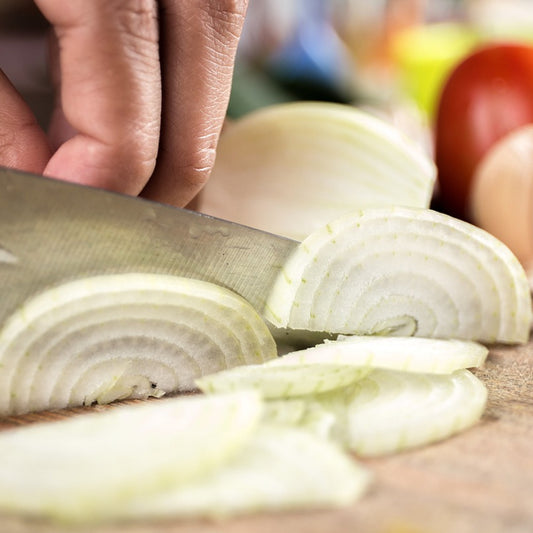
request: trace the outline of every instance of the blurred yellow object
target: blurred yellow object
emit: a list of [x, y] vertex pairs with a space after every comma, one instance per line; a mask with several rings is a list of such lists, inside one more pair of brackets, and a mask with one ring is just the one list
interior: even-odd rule
[[398, 72], [400, 86], [407, 96], [413, 99], [423, 112], [432, 119], [442, 85], [452, 68], [471, 51], [480, 42], [480, 38], [476, 31], [467, 25], [456, 23], [436, 23], [414, 26], [398, 32], [391, 38], [390, 49], [391, 57]]

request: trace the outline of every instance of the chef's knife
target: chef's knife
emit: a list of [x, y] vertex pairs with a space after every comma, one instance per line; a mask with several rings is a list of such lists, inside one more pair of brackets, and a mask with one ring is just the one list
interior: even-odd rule
[[0, 324], [29, 297], [49, 287], [65, 281], [98, 274], [126, 272], [150, 272], [177, 275], [209, 281], [233, 290], [245, 298], [261, 313], [273, 282], [283, 263], [297, 245], [295, 241], [220, 219], [138, 198], [34, 175], [0, 167]]

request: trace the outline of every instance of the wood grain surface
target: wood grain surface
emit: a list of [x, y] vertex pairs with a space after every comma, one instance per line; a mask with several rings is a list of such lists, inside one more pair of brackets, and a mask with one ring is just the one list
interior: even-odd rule
[[[481, 423], [469, 431], [440, 443], [406, 453], [364, 461], [375, 474], [374, 482], [366, 495], [353, 507], [337, 510], [254, 515], [221, 522], [187, 521], [118, 524], [78, 529], [84, 533], [230, 533], [353, 533], [533, 533], [533, 343], [519, 348], [494, 347], [484, 368], [475, 372], [489, 387], [489, 403]], [[62, 533], [73, 529], [12, 517], [0, 517], [0, 533]], [[0, 430], [6, 430], [16, 425], [60, 418], [83, 410], [73, 410], [0, 419]]]

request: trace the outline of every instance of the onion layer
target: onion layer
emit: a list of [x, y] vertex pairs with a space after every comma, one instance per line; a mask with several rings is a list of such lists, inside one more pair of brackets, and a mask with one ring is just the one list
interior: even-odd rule
[[316, 398], [323, 407], [337, 416], [337, 424], [333, 431], [335, 436], [351, 450], [362, 456], [373, 456], [396, 452], [442, 440], [468, 428], [478, 422], [485, 408], [487, 397], [487, 388], [469, 370], [460, 370], [448, 375], [423, 374], [386, 370], [375, 370], [367, 377], [349, 387], [326, 393]]
[[488, 349], [479, 343], [452, 339], [447, 340], [410, 337], [350, 336], [339, 336], [338, 340], [325, 342], [310, 348], [289, 353], [264, 365], [269, 368], [282, 367], [290, 367], [298, 365], [344, 365], [348, 368], [355, 367], [385, 368], [414, 372], [444, 374], [460, 369], [482, 366], [488, 354]]
[[374, 368], [386, 368], [424, 373], [450, 373], [458, 369], [481, 366], [484, 362], [488, 353], [487, 348], [474, 342], [406, 337], [369, 337], [349, 337], [336, 341], [327, 341], [314, 347], [289, 353], [277, 359], [268, 361], [259, 365], [240, 366], [205, 376], [196, 380], [198, 387], [206, 393], [223, 392], [251, 389], [260, 391], [263, 397], [270, 399], [287, 398], [319, 393], [343, 387], [363, 378]]
[[237, 367], [200, 378], [196, 382], [201, 390], [208, 393], [252, 389], [260, 391], [264, 398], [287, 398], [326, 391], [347, 385], [363, 377], [370, 372], [370, 367], [330, 363], [324, 361], [320, 364], [305, 364], [305, 362], [298, 362], [293, 365], [274, 366], [267, 364]]

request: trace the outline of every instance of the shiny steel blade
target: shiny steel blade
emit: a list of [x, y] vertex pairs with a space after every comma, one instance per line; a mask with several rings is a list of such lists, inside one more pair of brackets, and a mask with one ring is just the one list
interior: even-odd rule
[[258, 311], [262, 311], [267, 294], [281, 266], [298, 243], [288, 239], [219, 219], [141, 199], [33, 175], [0, 167], [0, 283], [2, 294], [0, 301], [0, 323], [30, 296], [58, 283], [90, 275], [125, 272], [148, 272], [172, 274], [209, 281], [233, 290], [248, 300]]

